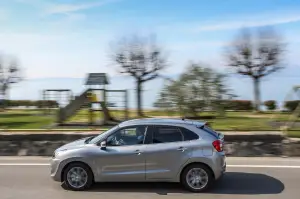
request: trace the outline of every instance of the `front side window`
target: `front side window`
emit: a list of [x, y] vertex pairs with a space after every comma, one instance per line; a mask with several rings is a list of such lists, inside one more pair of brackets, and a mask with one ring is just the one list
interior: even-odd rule
[[154, 128], [153, 134], [153, 138], [152, 142], [155, 143], [163, 143], [176, 142], [183, 141], [183, 136], [180, 130], [176, 127], [172, 127], [156, 126], [158, 127]]
[[116, 126], [115, 126], [107, 131], [106, 131], [91, 139], [88, 143], [93, 144], [97, 143], [104, 138], [109, 134], [113, 132], [117, 129], [119, 128], [117, 124]]
[[129, 127], [123, 128], [114, 133], [107, 138], [107, 146], [115, 146], [134, 145], [143, 144], [147, 129], [147, 126], [135, 126], [133, 127]]

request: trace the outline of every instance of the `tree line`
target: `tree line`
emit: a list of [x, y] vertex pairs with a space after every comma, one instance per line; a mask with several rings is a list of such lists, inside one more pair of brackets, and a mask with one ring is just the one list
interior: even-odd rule
[[[59, 107], [59, 103], [57, 101], [53, 100], [5, 100], [6, 107], [25, 107], [48, 108], [57, 108]], [[243, 111], [252, 111], [254, 106], [252, 101], [250, 100], [240, 100], [232, 99], [230, 100], [225, 100], [212, 102], [212, 104], [217, 103], [222, 103], [224, 110]], [[165, 101], [160, 98], [154, 103], [154, 107], [159, 108], [165, 111], [175, 112], [179, 112], [177, 108], [175, 107], [170, 107]], [[300, 102], [300, 100], [294, 100], [290, 101], [286, 101], [284, 104], [284, 108], [288, 111], [294, 111]], [[266, 109], [272, 111], [278, 108], [278, 103], [274, 100], [268, 100], [263, 102], [264, 105]], [[115, 103], [111, 103], [109, 101], [107, 107], [116, 107]], [[89, 106], [87, 105], [82, 108], [86, 108]], [[205, 101], [204, 101], [200, 103], [205, 103]], [[194, 113], [193, 111], [190, 113]]]
[[[225, 47], [224, 54], [227, 65], [229, 68], [233, 69], [234, 73], [251, 78], [253, 82], [253, 96], [254, 94], [253, 108], [256, 112], [261, 110], [261, 98], [260, 85], [262, 79], [284, 68], [283, 61], [285, 45], [279, 34], [273, 28], [258, 28], [257, 30], [249, 29], [245, 29], [241, 30], [233, 41]], [[177, 108], [178, 111], [184, 114], [196, 115], [197, 112], [209, 109], [214, 110], [224, 116], [224, 100], [231, 99], [234, 95], [226, 83], [227, 76], [209, 67], [204, 67], [196, 63], [190, 63], [186, 70], [177, 80], [173, 80], [167, 77], [170, 83], [162, 89], [155, 105], [163, 106], [169, 109]], [[136, 82], [137, 104], [138, 115], [143, 116], [141, 94], [143, 83], [163, 76], [161, 74], [168, 65], [167, 58], [162, 48], [160, 47], [150, 39], [144, 39], [140, 37], [134, 37], [121, 40], [113, 52], [113, 59], [118, 66], [122, 73], [128, 74], [135, 78]], [[275, 106], [270, 102], [266, 102], [268, 107]]]

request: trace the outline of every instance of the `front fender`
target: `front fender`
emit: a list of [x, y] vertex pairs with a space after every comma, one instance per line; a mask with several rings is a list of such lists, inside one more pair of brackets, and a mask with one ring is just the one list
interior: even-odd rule
[[[62, 175], [64, 170], [67, 166], [68, 165], [75, 162], [80, 162], [85, 164], [90, 167], [91, 171], [92, 171], [94, 175], [94, 177], [97, 172], [95, 164], [95, 162], [93, 159], [93, 158], [86, 157], [85, 155], [79, 156], [81, 155], [77, 153], [77, 156], [73, 156], [69, 154], [67, 155], [64, 154], [65, 157], [58, 157], [57, 159], [53, 159], [51, 164], [54, 168], [56, 164], [57, 166], [57, 168], [55, 172], [55, 177], [57, 181], [62, 181]], [[55, 170], [53, 168], [51, 170]]]

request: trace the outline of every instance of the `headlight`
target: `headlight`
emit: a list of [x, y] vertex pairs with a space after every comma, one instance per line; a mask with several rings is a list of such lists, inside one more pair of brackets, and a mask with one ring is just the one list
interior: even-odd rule
[[56, 158], [61, 152], [66, 151], [68, 150], [66, 149], [62, 149], [64, 150], [55, 151], [53, 152], [52, 157], [52, 158]]

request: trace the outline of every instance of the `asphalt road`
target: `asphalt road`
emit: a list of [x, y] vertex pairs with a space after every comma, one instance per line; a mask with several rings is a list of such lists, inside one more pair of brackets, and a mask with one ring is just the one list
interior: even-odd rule
[[222, 199], [229, 199], [240, 198], [238, 199], [251, 198], [256, 199], [263, 198], [274, 199], [278, 198], [293, 199], [300, 198], [300, 159], [278, 158], [227, 158], [228, 169], [226, 174], [222, 180], [208, 193], [197, 194], [187, 192], [181, 188], [179, 184], [161, 183], [121, 183], [97, 184], [90, 190], [83, 192], [77, 192], [67, 191], [62, 188], [59, 183], [52, 181], [49, 174], [48, 158], [28, 157], [21, 158], [15, 157], [0, 157], [0, 199], [75, 199], [80, 198], [97, 199], [106, 197], [108, 199], [112, 198], [115, 199], [119, 198], [126, 199], [137, 198], [141, 199], [146, 198], [180, 198], [191, 199], [201, 197], [207, 199], [217, 198]]

